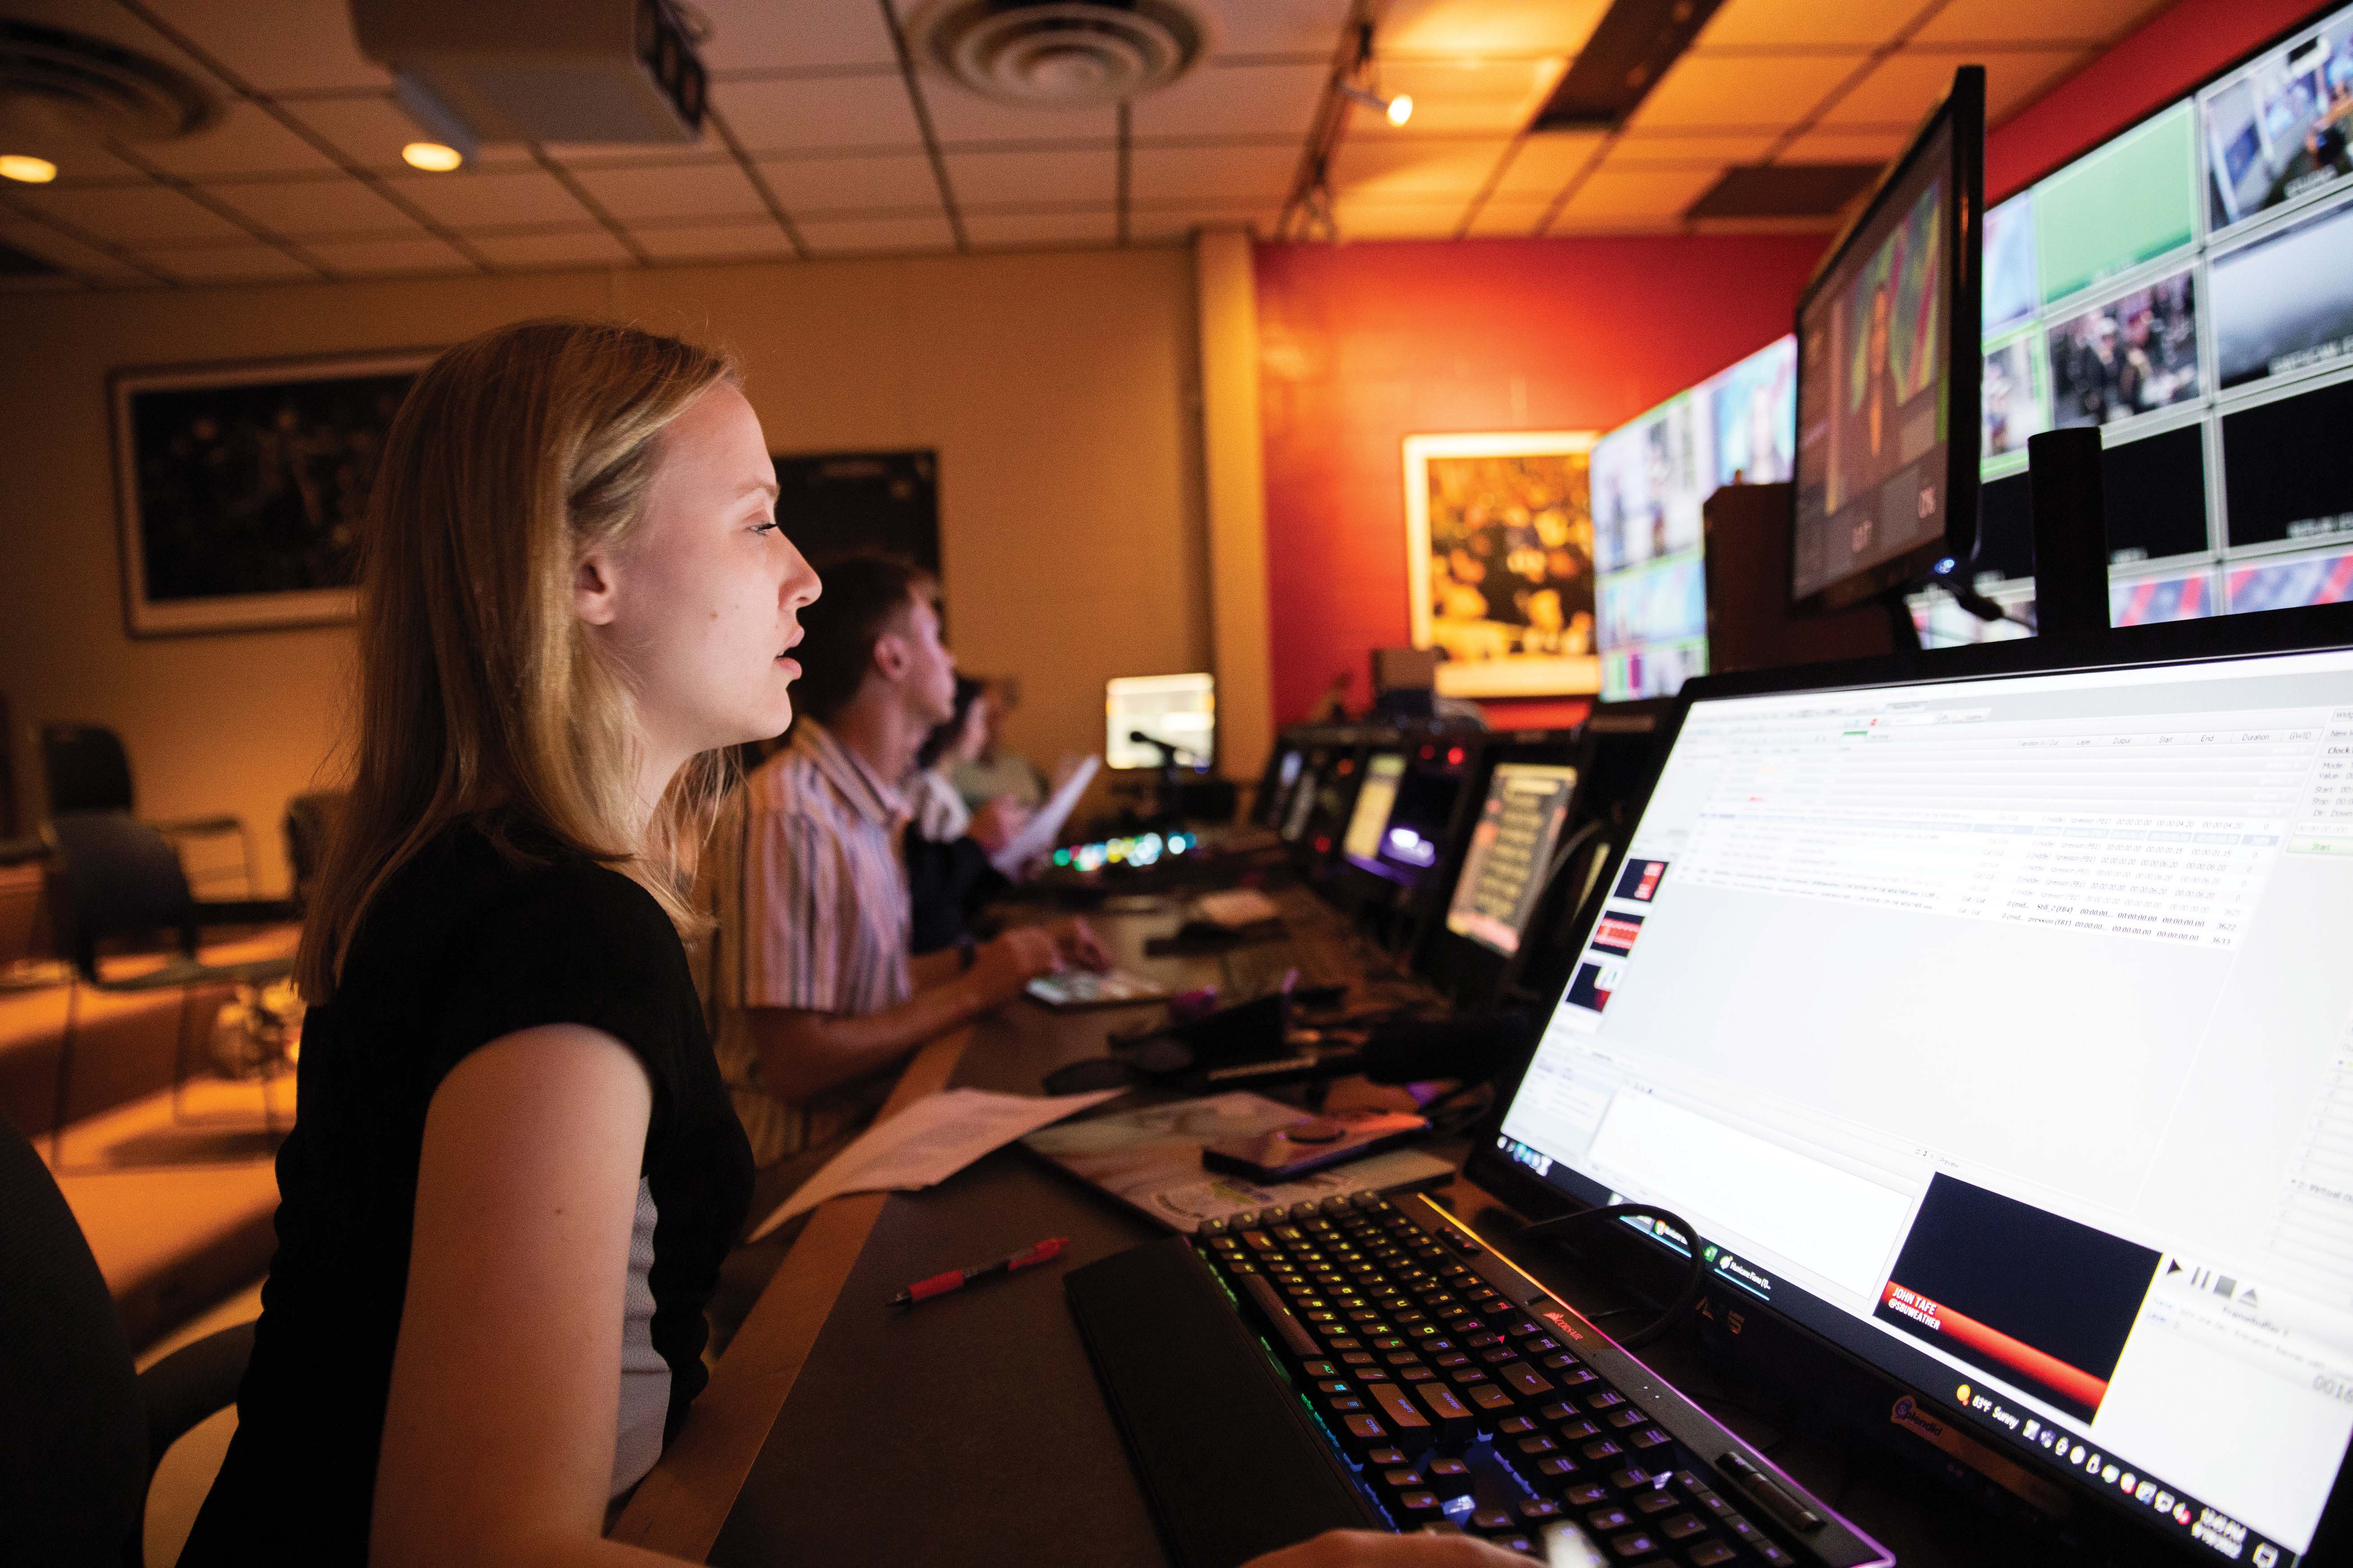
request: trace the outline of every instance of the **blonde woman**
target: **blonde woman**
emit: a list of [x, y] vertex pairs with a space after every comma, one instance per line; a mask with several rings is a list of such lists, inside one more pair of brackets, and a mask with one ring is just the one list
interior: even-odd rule
[[[299, 1120], [280, 1157], [279, 1241], [233, 1443], [183, 1564], [580, 1565], [662, 1561], [600, 1536], [610, 1509], [652, 1465], [704, 1381], [702, 1305], [747, 1205], [751, 1159], [710, 1050], [681, 939], [691, 864], [722, 784], [721, 749], [778, 733], [788, 723], [798, 616], [820, 584], [774, 520], [775, 482], [761, 429], [723, 356], [625, 327], [545, 321], [502, 328], [448, 352], [417, 381], [392, 427], [368, 521], [354, 789], [303, 937], [298, 976], [310, 1000]], [[1488, 1562], [1395, 1539], [1330, 1536], [1277, 1556], [1307, 1563]]]

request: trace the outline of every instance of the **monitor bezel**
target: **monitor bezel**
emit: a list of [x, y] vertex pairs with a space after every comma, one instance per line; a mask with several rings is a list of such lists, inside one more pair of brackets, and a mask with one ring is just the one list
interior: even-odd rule
[[1222, 739], [1218, 716], [1217, 677], [1213, 670], [1176, 670], [1155, 675], [1107, 678], [1104, 683], [1105, 734], [1104, 771], [1112, 774], [1132, 778], [1162, 773], [1164, 764], [1156, 763], [1142, 767], [1122, 766], [1110, 763], [1111, 735], [1109, 714], [1112, 684], [1114, 680], [1137, 679], [1167, 679], [1196, 677], [1208, 680], [1211, 720], [1209, 754], [1205, 763], [1175, 763], [1176, 773], [1197, 776], [1215, 773], [1222, 759]]
[[[2096, 645], [2051, 645], [2031, 638], [1775, 669], [1700, 677], [1686, 684], [1662, 724], [1651, 773], [1631, 820], [1638, 824], [1694, 702], [1721, 698], [1848, 690], [1876, 686], [1960, 681], [2063, 671], [2131, 668], [2353, 647], [2353, 602], [2113, 629]], [[1495, 1145], [1540, 1041], [1532, 1040], [1502, 1078], [1492, 1109], [1474, 1132], [1462, 1173], [1472, 1184], [1532, 1221], [1576, 1212], [1585, 1206], [1504, 1155]], [[1769, 1304], [1743, 1297], [1743, 1310], [1769, 1316], [1777, 1328], [1818, 1352], [1837, 1356], [1883, 1385], [1892, 1397], [1909, 1394], [1947, 1405], [1936, 1391], [1915, 1386]], [[2348, 1447], [2304, 1562], [2323, 1563], [2353, 1547], [2353, 1447]], [[2116, 1499], [2112, 1488], [2069, 1482], [2065, 1495], [2078, 1503], [2094, 1499], [2112, 1524], [2121, 1522], [2148, 1542], [2143, 1513]], [[1638, 1256], [1651, 1262], [1683, 1258], [1662, 1243], [1625, 1226]], [[1629, 844], [1615, 843], [1603, 879], [1615, 880]], [[2004, 1463], [2016, 1462], [1989, 1425], [1983, 1440]], [[1580, 945], [1603, 906], [1598, 899], [1579, 917]], [[1541, 1017], [1548, 1021], [1562, 998], [1555, 993]]]
[[[1984, 216], [1985, 72], [1981, 66], [1957, 67], [1950, 93], [1923, 121], [1900, 157], [1883, 173], [1867, 200], [1819, 261], [1799, 298], [1793, 318], [1797, 337], [1796, 395], [1799, 402], [1795, 455], [1803, 455], [1807, 376], [1805, 316], [1871, 223], [1883, 215], [1895, 190], [1920, 166], [1935, 136], [1949, 126], [1953, 156], [1943, 222], [1945, 275], [1948, 280], [1943, 331], [1947, 380], [1946, 391], [1945, 528], [1941, 536], [1915, 545], [1902, 553], [1803, 593], [1797, 588], [1801, 531], [1795, 511], [1803, 489], [1793, 472], [1788, 558], [1785, 578], [1793, 616], [1823, 615], [1905, 586], [1947, 557], [1965, 563], [1973, 557], [1977, 532], [1979, 406], [1982, 379], [1982, 229]], [[1977, 348], [1968, 374], [1961, 374], [1957, 351], [1965, 341]]]
[[1296, 738], [1296, 731], [1287, 731], [1279, 736], [1269, 752], [1251, 798], [1250, 820], [1255, 826], [1278, 829], [1282, 805], [1287, 803], [1288, 795], [1280, 789], [1282, 764], [1286, 758], [1297, 754], [1301, 759], [1301, 769], [1304, 771], [1306, 745]]

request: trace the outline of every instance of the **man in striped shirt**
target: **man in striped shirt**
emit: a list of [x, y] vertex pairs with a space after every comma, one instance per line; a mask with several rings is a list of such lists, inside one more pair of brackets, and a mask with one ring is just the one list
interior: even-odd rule
[[801, 1169], [866, 1124], [887, 1094], [894, 1068], [916, 1046], [1018, 994], [1029, 979], [1071, 962], [1107, 968], [1109, 956], [1082, 922], [1009, 931], [990, 942], [910, 958], [910, 906], [901, 838], [911, 807], [901, 790], [924, 737], [953, 710], [955, 668], [923, 574], [896, 558], [860, 553], [825, 566], [822, 596], [802, 612], [795, 723], [784, 748], [753, 773], [718, 836], [710, 875], [719, 919], [710, 952], [716, 1054], [762, 1166], [790, 1159]]

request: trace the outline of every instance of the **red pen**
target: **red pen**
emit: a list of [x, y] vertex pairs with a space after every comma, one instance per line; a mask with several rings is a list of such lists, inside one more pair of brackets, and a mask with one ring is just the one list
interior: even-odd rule
[[1007, 1258], [975, 1268], [952, 1270], [914, 1282], [890, 1301], [892, 1306], [910, 1306], [921, 1300], [956, 1290], [990, 1275], [1011, 1273], [1055, 1258], [1069, 1244], [1069, 1237], [1051, 1237], [1039, 1242]]

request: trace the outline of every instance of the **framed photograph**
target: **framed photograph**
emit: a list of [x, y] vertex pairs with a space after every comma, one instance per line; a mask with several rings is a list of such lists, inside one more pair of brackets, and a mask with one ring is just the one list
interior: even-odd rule
[[437, 351], [420, 350], [356, 356], [218, 365], [122, 369], [110, 378], [127, 630], [136, 637], [348, 622], [355, 611], [356, 542], [390, 422], [408, 387]]
[[1597, 433], [1552, 431], [1410, 436], [1403, 439], [1412, 646], [1439, 653], [1435, 689], [1448, 697], [1498, 698], [1589, 694], [1599, 690], [1600, 670], [1595, 642], [1595, 596], [1588, 465]]

